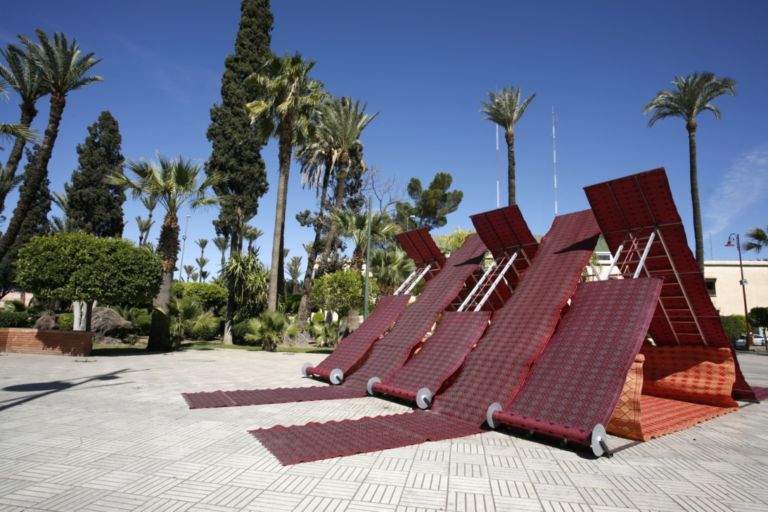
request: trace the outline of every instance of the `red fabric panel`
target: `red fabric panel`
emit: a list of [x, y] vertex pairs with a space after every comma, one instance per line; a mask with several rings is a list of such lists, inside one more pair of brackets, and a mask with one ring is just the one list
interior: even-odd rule
[[428, 263], [436, 263], [441, 266], [444, 264], [446, 258], [439, 249], [426, 228], [420, 228], [399, 234], [395, 236], [401, 246], [418, 267]]
[[538, 244], [526, 223], [518, 206], [510, 206], [470, 216], [476, 229], [489, 251], [497, 258], [521, 248], [525, 247], [529, 257], [532, 258]]
[[659, 306], [650, 327], [651, 335], [657, 345], [700, 345], [729, 348], [736, 365], [736, 379], [732, 393], [735, 398], [755, 399], [755, 395], [745, 380], [730, 344], [725, 336], [716, 311], [706, 290], [703, 276], [688, 245], [683, 225], [675, 206], [664, 168], [661, 168], [585, 187], [585, 191], [598, 223], [611, 251], [615, 253], [621, 243], [630, 235], [646, 235], [655, 228], [660, 236], [654, 244], [652, 255], [663, 255], [647, 266], [651, 271], [651, 275], [665, 280], [660, 301], [668, 308], [689, 310], [688, 317], [670, 322]]
[[435, 395], [446, 381], [459, 369], [488, 326], [490, 312], [449, 312], [445, 314], [436, 331], [424, 344], [422, 348], [400, 369], [390, 378], [374, 386], [374, 390], [380, 393], [400, 398], [404, 400], [414, 401], [419, 388], [426, 387]]
[[497, 312], [486, 334], [472, 353], [453, 384], [435, 402], [434, 411], [478, 425], [483, 423], [487, 406], [494, 402], [504, 403], [516, 393], [527, 377], [531, 366], [553, 334], [563, 308], [574, 292], [582, 272], [594, 249], [598, 234], [598, 228], [591, 212], [587, 210], [556, 218], [550, 230], [541, 243], [536, 257], [507, 304]]
[[237, 405], [235, 402], [228, 397], [226, 392], [220, 391], [215, 391], [213, 392], [183, 393], [182, 396], [188, 405], [190, 409], [227, 407]]
[[607, 425], [623, 389], [627, 374], [644, 340], [661, 288], [661, 281], [654, 279], [616, 280], [581, 284], [572, 300], [572, 306], [564, 316], [556, 333], [540, 357], [536, 361], [524, 386], [508, 407], [493, 416], [499, 421], [519, 428], [535, 430], [583, 444], [588, 444], [592, 430], [597, 423]]
[[395, 322], [405, 310], [411, 297], [410, 295], [400, 295], [398, 296], [385, 296], [380, 298], [373, 312], [360, 327], [340, 342], [336, 349], [318, 365], [307, 370], [309, 373], [327, 380], [331, 371], [337, 368], [341, 369], [345, 375], [349, 374], [364, 358], [368, 353], [371, 347]]
[[[289, 388], [254, 390], [241, 390], [233, 392], [223, 392], [238, 405], [253, 405], [357, 397], [366, 396], [366, 383], [370, 377], [377, 376], [383, 380], [405, 364], [415, 348], [420, 344], [439, 316], [465, 287], [466, 282], [478, 268], [482, 256], [486, 249], [478, 235], [472, 233], [464, 243], [448, 260], [444, 268], [426, 284], [421, 294], [412, 305], [408, 307], [394, 326], [382, 339], [374, 344], [366, 360], [341, 386]], [[185, 394], [185, 399], [195, 401], [194, 394]]]

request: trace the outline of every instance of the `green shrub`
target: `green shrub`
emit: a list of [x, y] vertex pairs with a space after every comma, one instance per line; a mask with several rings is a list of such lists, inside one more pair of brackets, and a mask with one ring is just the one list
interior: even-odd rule
[[205, 310], [218, 312], [225, 307], [227, 299], [227, 289], [218, 284], [213, 283], [177, 282], [173, 284], [172, 291], [173, 295], [177, 298], [188, 298], [195, 301]]
[[727, 316], [721, 316], [720, 319], [727, 338], [733, 343], [737, 339], [746, 332], [746, 321], [744, 315], [729, 315]]
[[[334, 311], [341, 315], [347, 315], [350, 309], [363, 310], [364, 279], [361, 273], [353, 270], [343, 270], [323, 275], [314, 281], [312, 289], [312, 300], [319, 308]], [[370, 280], [369, 305], [378, 294], [378, 286], [375, 280]]]
[[74, 314], [66, 312], [67, 313], [62, 313], [57, 316], [57, 323], [60, 330], [65, 331], [72, 331], [74, 324]]
[[27, 308], [23, 301], [19, 300], [10, 300], [5, 302], [5, 309], [9, 311], [13, 311], [20, 312], [26, 311]]
[[13, 311], [0, 310], [0, 328], [17, 328], [30, 327], [31, 324], [26, 313]]
[[273, 312], [265, 311], [256, 319], [250, 319], [247, 324], [248, 331], [245, 335], [245, 340], [250, 343], [255, 344], [260, 344], [265, 351], [275, 351], [278, 344], [282, 341], [284, 337], [297, 334], [297, 330], [293, 329], [286, 315], [279, 312]]
[[248, 332], [248, 320], [238, 322], [234, 323], [232, 327], [232, 336], [234, 344], [248, 344], [245, 337]]
[[148, 336], [149, 334], [151, 322], [151, 314], [146, 309], [140, 308], [132, 308], [130, 312], [128, 319], [133, 325], [136, 330], [136, 333], [141, 336]]
[[216, 338], [219, 334], [222, 323], [220, 318], [213, 315], [209, 310], [201, 314], [189, 322], [187, 327], [188, 333], [188, 338], [194, 340], [203, 340], [207, 341]]

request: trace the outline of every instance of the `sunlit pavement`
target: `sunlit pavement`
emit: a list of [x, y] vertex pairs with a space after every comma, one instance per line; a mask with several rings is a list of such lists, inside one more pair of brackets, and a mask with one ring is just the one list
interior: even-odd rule
[[[352, 511], [405, 510], [551, 510], [768, 511], [768, 405], [747, 405], [738, 412], [705, 423], [697, 427], [647, 443], [636, 444], [617, 438], [609, 439], [611, 448], [623, 448], [614, 457], [593, 460], [588, 454], [496, 432], [458, 439], [285, 467], [246, 432], [251, 428], [397, 413], [409, 408], [375, 398], [190, 411], [179, 394], [186, 391], [323, 385], [299, 376], [303, 361], [319, 362], [323, 355], [207, 350], [168, 354], [78, 358], [54, 356], [0, 354], [0, 511], [124, 511], [347, 510]], [[768, 356], [740, 353], [740, 361], [750, 383], [768, 387]]]

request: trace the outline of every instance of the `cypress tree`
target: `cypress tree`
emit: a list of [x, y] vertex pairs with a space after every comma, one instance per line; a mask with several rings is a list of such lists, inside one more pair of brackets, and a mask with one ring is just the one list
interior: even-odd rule
[[125, 194], [121, 187], [105, 183], [105, 178], [121, 169], [125, 160], [121, 152], [121, 137], [118, 124], [109, 111], [103, 111], [95, 123], [88, 127], [88, 135], [82, 144], [77, 145], [79, 168], [73, 172], [72, 183], [64, 185], [68, 200], [66, 215], [71, 224], [73, 230], [86, 232], [101, 237], [121, 237], [124, 225], [122, 206], [125, 200]]
[[[240, 254], [242, 247], [242, 232], [246, 222], [257, 213], [259, 198], [267, 192], [268, 186], [265, 167], [260, 151], [267, 141], [266, 136], [251, 126], [250, 118], [245, 108], [246, 102], [253, 100], [245, 85], [245, 79], [253, 73], [259, 71], [271, 56], [270, 37], [273, 21], [269, 0], [241, 0], [241, 16], [233, 54], [226, 57], [221, 89], [222, 101], [211, 108], [211, 121], [206, 136], [212, 144], [212, 153], [205, 167], [207, 175], [217, 177], [218, 182], [213, 188], [220, 201], [220, 211], [218, 219], [214, 223], [217, 233], [230, 239], [230, 254]], [[235, 308], [233, 290], [229, 290], [225, 331], [225, 343], [230, 341], [230, 330]]]
[[[51, 197], [49, 189], [49, 179], [45, 177], [41, 184], [36, 199], [22, 223], [18, 234], [14, 242], [0, 260], [0, 288], [3, 294], [14, 285], [14, 265], [19, 249], [35, 236], [48, 233], [50, 229], [48, 215], [51, 209]], [[26, 150], [27, 163], [25, 167], [25, 175], [35, 166], [40, 149], [40, 145], [36, 145], [31, 149]], [[21, 186], [19, 192], [23, 193], [27, 185], [25, 181]]]

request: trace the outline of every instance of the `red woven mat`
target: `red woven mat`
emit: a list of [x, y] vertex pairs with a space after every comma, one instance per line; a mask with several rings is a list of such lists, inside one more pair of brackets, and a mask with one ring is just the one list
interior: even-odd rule
[[759, 387], [753, 386], [752, 389], [755, 393], [756, 399], [761, 401], [767, 399], [768, 399], [768, 387]]
[[661, 281], [654, 279], [618, 280], [581, 284], [572, 300], [572, 306], [564, 316], [557, 331], [541, 356], [537, 359], [525, 384], [509, 405], [494, 415], [494, 419], [502, 423], [559, 437], [583, 444], [587, 443], [596, 424], [607, 425], [623, 389], [627, 374], [643, 342], [661, 290]]
[[366, 357], [374, 343], [381, 338], [404, 312], [411, 297], [410, 295], [400, 295], [396, 296], [387, 296], [380, 298], [373, 312], [362, 325], [339, 343], [335, 350], [318, 365], [307, 369], [308, 373], [325, 379], [329, 379], [330, 372], [337, 368], [342, 370], [345, 375], [350, 374], [355, 367]]
[[[405, 364], [415, 348], [419, 345], [442, 313], [465, 287], [466, 282], [478, 268], [485, 248], [478, 235], [472, 234], [467, 238], [462, 246], [448, 259], [444, 268], [424, 286], [422, 293], [411, 306], [406, 309], [394, 326], [382, 339], [374, 344], [366, 360], [341, 386], [323, 387], [286, 388], [221, 392], [237, 405], [254, 405], [357, 397], [366, 395], [366, 384], [374, 375], [384, 380]], [[183, 394], [188, 403], [198, 403], [197, 393]], [[217, 395], [217, 407], [229, 406]], [[205, 399], [198, 402], [206, 403], [208, 392]]]
[[472, 349], [487, 328], [491, 312], [479, 312], [449, 312], [445, 314], [436, 331], [424, 344], [421, 350], [390, 378], [373, 387], [376, 392], [411, 401], [415, 401], [416, 393], [422, 388], [428, 388], [434, 397], [442, 386], [462, 365]]
[[643, 441], [685, 429], [707, 420], [736, 411], [739, 407], [722, 407], [686, 402], [647, 395], [641, 395], [641, 428]]
[[[755, 399], [754, 393], [744, 378], [732, 347], [724, 332], [717, 312], [707, 292], [703, 276], [688, 245], [683, 225], [674, 202], [664, 168], [660, 168], [585, 187], [585, 191], [598, 223], [610, 249], [613, 253], [630, 236], [645, 237], [655, 230], [658, 236], [652, 246], [646, 268], [652, 276], [664, 279], [662, 298], [668, 309], [675, 311], [674, 316], [666, 315], [659, 306], [650, 327], [651, 335], [657, 345], [700, 345], [728, 348], [736, 366], [736, 378], [732, 393], [733, 398]], [[638, 262], [634, 261], [630, 266], [633, 271]]]
[[[453, 438], [480, 432], [487, 406], [494, 401], [505, 401], [526, 379], [531, 364], [541, 352], [552, 335], [563, 308], [575, 289], [583, 268], [590, 258], [598, 236], [597, 226], [589, 210], [557, 218], [542, 242], [537, 255], [512, 297], [502, 309], [497, 311], [492, 325], [470, 356], [453, 384], [436, 400], [434, 412], [423, 412], [334, 423], [275, 428], [253, 431], [254, 435], [285, 464], [407, 445], [425, 441]], [[384, 344], [380, 342], [374, 345], [374, 352]], [[353, 377], [363, 373], [362, 368]]]

